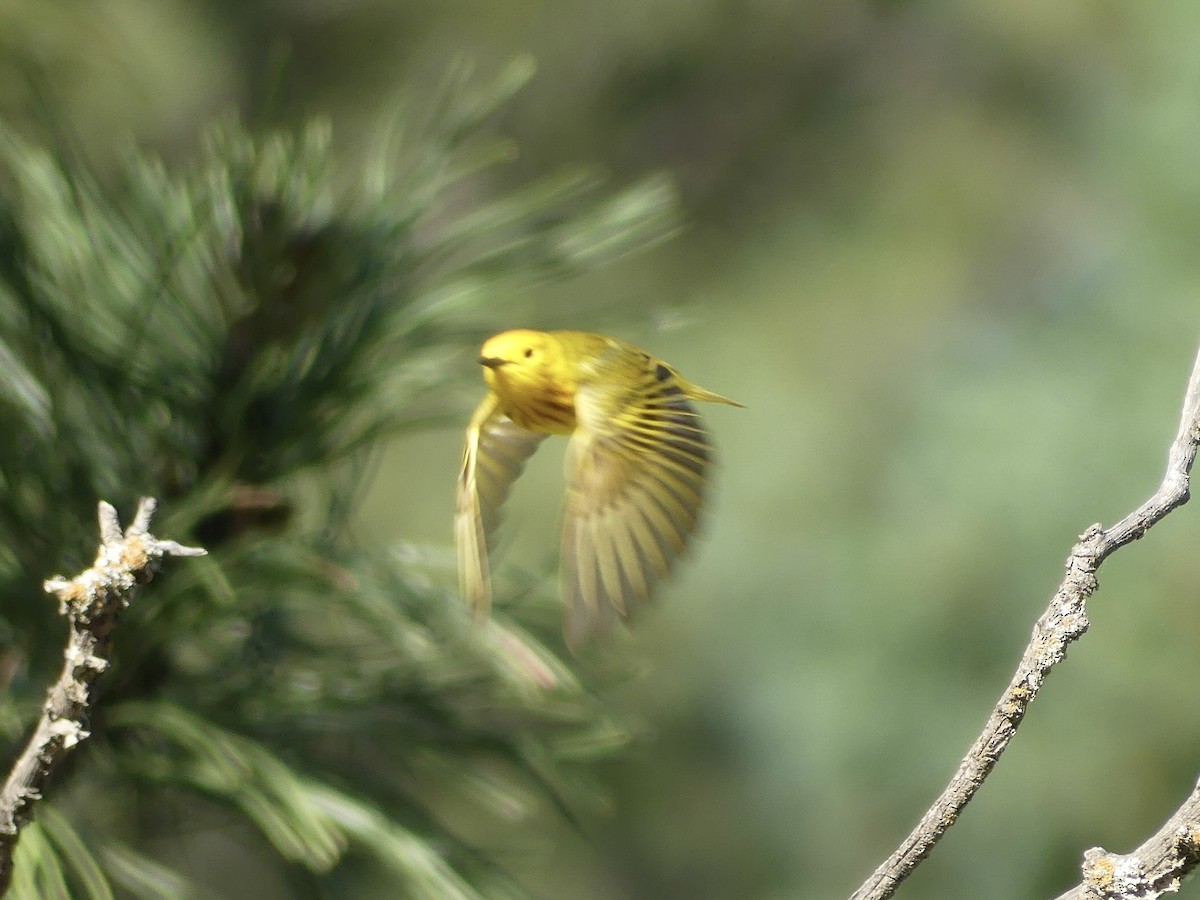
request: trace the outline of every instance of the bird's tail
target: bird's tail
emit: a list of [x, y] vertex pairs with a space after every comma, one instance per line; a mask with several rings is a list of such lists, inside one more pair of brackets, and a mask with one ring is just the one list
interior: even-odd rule
[[688, 383], [684, 392], [687, 397], [696, 401], [718, 403], [741, 408], [745, 408], [744, 404], [707, 390], [696, 385]]

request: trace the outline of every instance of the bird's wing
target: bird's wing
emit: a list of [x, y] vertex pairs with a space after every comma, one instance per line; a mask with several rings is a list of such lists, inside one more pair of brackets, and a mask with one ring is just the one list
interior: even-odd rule
[[650, 599], [657, 582], [666, 577], [696, 528], [708, 481], [710, 442], [703, 425], [672, 370], [643, 354], [632, 365], [627, 354], [613, 354], [601, 360], [579, 386], [576, 397], [578, 423], [568, 448], [568, 484], [562, 543], [562, 591], [566, 606], [564, 628], [568, 646], [576, 647], [591, 634], [608, 631], [616, 615], [626, 616]]
[[462, 467], [458, 482], [455, 527], [460, 589], [479, 617], [485, 615], [490, 608], [491, 592], [488, 556], [499, 520], [499, 510], [508, 495], [511, 485], [521, 473], [526, 462], [545, 436], [518, 426], [500, 411], [498, 398], [490, 392], [474, 413], [468, 427]]

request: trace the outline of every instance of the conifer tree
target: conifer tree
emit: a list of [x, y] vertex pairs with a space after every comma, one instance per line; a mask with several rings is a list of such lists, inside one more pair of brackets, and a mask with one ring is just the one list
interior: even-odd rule
[[213, 128], [191, 165], [168, 167], [148, 153], [130, 151], [118, 180], [97, 177], [79, 160], [0, 127], [0, 543], [0, 728], [10, 759], [18, 751], [61, 659], [63, 627], [40, 585], [50, 573], [79, 571], [94, 550], [94, 504], [103, 497], [128, 514], [140, 494], [159, 498], [159, 533], [207, 548], [209, 556], [163, 573], [125, 613], [88, 739], [60, 770], [17, 847], [15, 897], [206, 897], [204, 886], [172, 866], [171, 837], [218, 829], [261, 844], [263, 864], [281, 868], [298, 896], [356, 896], [367, 885], [388, 885], [394, 897], [496, 897], [516, 888], [486, 852], [445, 823], [444, 804], [483, 817], [502, 812], [505, 784], [533, 786], [567, 807], [587, 783], [587, 759], [619, 742], [620, 732], [557, 653], [556, 618], [501, 608], [492, 624], [475, 630], [452, 585], [451, 554], [392, 547], [347, 527], [363, 485], [364, 462], [389, 435], [463, 418], [469, 398], [458, 391], [482, 335], [506, 324], [503, 311], [523, 286], [580, 272], [668, 233], [672, 219], [671, 186], [658, 178], [606, 195], [586, 175], [555, 175], [503, 196], [489, 196], [483, 172], [511, 156], [511, 144], [493, 135], [488, 117], [523, 81], [520, 64], [486, 90], [454, 77], [428, 115], [404, 114], [364, 164], [340, 165], [327, 124], [259, 136], [230, 120]]

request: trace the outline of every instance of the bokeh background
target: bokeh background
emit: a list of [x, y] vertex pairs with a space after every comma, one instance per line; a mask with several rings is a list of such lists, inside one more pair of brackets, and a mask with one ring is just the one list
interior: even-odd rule
[[[722, 456], [718, 487], [703, 538], [658, 605], [619, 646], [626, 662], [594, 680], [638, 737], [600, 771], [609, 802], [569, 823], [549, 810], [484, 839], [536, 896], [548, 898], [815, 898], [845, 896], [889, 853], [948, 778], [1008, 678], [1076, 535], [1094, 521], [1114, 522], [1156, 486], [1199, 335], [1200, 55], [1194, 50], [1200, 10], [1188, 3], [807, 2], [694, 0], [388, 2], [384, 0], [110, 0], [0, 3], [0, 114], [34, 132], [49, 108], [101, 170], [131, 142], [186, 160], [210, 119], [234, 108], [251, 124], [288, 126], [328, 114], [339, 150], [351, 160], [400, 96], [419, 94], [464, 56], [485, 78], [519, 55], [535, 59], [538, 73], [495, 123], [520, 151], [495, 177], [499, 191], [568, 165], [593, 166], [618, 186], [662, 170], [678, 184], [684, 228], [672, 239], [585, 277], [533, 288], [495, 327], [585, 325], [644, 344], [704, 386], [744, 401], [747, 408], [706, 410]], [[992, 779], [901, 896], [1043, 897], [1073, 884], [1084, 848], [1129, 849], [1155, 829], [1190, 789], [1200, 762], [1196, 638], [1200, 625], [1196, 513], [1188, 507], [1104, 565], [1091, 631], [1052, 677]], [[442, 428], [404, 438], [383, 450], [358, 522], [375, 540], [447, 546], [462, 429]], [[560, 458], [546, 452], [513, 498], [511, 567], [551, 576]], [[464, 422], [480, 391], [466, 371], [459, 412]], [[219, 878], [238, 897], [236, 872]]]

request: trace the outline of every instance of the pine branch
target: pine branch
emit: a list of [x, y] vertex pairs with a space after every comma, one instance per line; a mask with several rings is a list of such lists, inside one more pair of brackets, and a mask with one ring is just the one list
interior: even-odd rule
[[[481, 90], [463, 72], [444, 94], [421, 95], [429, 115], [405, 114], [378, 129], [383, 141], [350, 169], [340, 163], [327, 122], [261, 136], [230, 120], [214, 128], [190, 164], [171, 165], [133, 149], [119, 178], [100, 180], [79, 160], [33, 145], [0, 125], [0, 370], [0, 410], [8, 427], [0, 434], [0, 667], [21, 673], [0, 703], [14, 755], [42, 698], [39, 689], [61, 665], [52, 617], [28, 574], [46, 565], [75, 570], [67, 549], [82, 545], [78, 515], [46, 516], [45, 509], [84, 510], [137, 484], [170, 504], [170, 531], [210, 552], [196, 577], [172, 578], [122, 618], [120, 660], [107, 675], [88, 754], [72, 757], [70, 821], [115, 884], [162, 881], [161, 847], [192, 826], [192, 805], [222, 817], [216, 828], [253, 826], [276, 850], [254, 860], [313, 886], [334, 880], [352, 894], [385, 880], [404, 895], [442, 897], [457, 878], [485, 897], [506, 877], [481, 841], [447, 824], [445, 808], [465, 801], [477, 816], [509, 821], [512, 795], [572, 808], [595, 796], [587, 764], [623, 743], [624, 733], [552, 650], [559, 630], [525, 604], [474, 640], [440, 554], [395, 553], [356, 533], [351, 517], [383, 437], [466, 416], [459, 390], [481, 339], [515, 315], [540, 318], [524, 288], [587, 270], [663, 238], [675, 228], [675, 191], [662, 177], [610, 192], [578, 173], [542, 177], [517, 190], [496, 190], [484, 170], [513, 156], [484, 122], [528, 73], [521, 65]], [[40, 874], [38, 896], [86, 882], [52, 840], [34, 867], [38, 827], [25, 833], [17, 880]], [[334, 789], [387, 828], [355, 828], [315, 809], [313, 796]], [[367, 856], [371, 866], [338, 864], [348, 852]], [[169, 823], [157, 811], [178, 804], [186, 811]]]
[[[852, 896], [852, 900], [883, 900], [893, 895], [902, 881], [923, 861], [979, 789], [1014, 736], [1024, 716], [1052, 668], [1064, 658], [1068, 645], [1083, 635], [1089, 626], [1085, 608], [1087, 599], [1097, 588], [1096, 572], [1106, 558], [1121, 547], [1142, 537], [1151, 527], [1189, 499], [1189, 475], [1200, 444], [1200, 359], [1198, 355], [1187, 387], [1178, 432], [1168, 452], [1167, 469], [1160, 485], [1151, 497], [1109, 530], [1096, 523], [1081, 536], [1066, 561], [1066, 575], [1037, 623], [1013, 679], [996, 704], [986, 724], [946, 788], [896, 850]], [[1199, 860], [1193, 840], [1178, 866], [1190, 868]], [[1133, 893], [1078, 895], [1082, 896], [1133, 897]], [[1148, 870], [1152, 863], [1147, 856], [1142, 862]]]
[[132, 525], [122, 533], [115, 509], [103, 500], [99, 505], [101, 544], [94, 565], [70, 581], [59, 576], [45, 581], [45, 589], [60, 599], [60, 614], [67, 617], [70, 627], [61, 675], [48, 692], [38, 724], [0, 791], [0, 896], [7, 891], [13, 877], [12, 857], [23, 825], [27, 823], [53, 769], [87, 736], [86, 719], [98, 680], [108, 666], [112, 635], [121, 612], [129, 605], [136, 586], [149, 580], [157, 563], [163, 556], [204, 556], [205, 550], [155, 538], [148, 530], [156, 501], [143, 497]]

